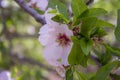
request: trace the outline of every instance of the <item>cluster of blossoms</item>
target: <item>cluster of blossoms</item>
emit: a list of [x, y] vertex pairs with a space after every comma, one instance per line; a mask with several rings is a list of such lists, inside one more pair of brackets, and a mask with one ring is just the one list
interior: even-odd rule
[[15, 80], [11, 78], [11, 76], [10, 72], [6, 71], [2, 71], [4, 72], [0, 72], [0, 80]]
[[[73, 34], [73, 33], [66, 24], [61, 24], [52, 20], [51, 18], [55, 16], [56, 15], [48, 12], [52, 10], [52, 8], [48, 8], [45, 12], [44, 16], [46, 21], [46, 24], [41, 27], [39, 32], [40, 36], [39, 37], [39, 41], [44, 47], [43, 56], [49, 64], [56, 67], [58, 72], [61, 73], [59, 74], [66, 72], [63, 70], [65, 66], [69, 66], [68, 60], [68, 56], [72, 47], [72, 43], [73, 44], [70, 38]], [[30, 4], [36, 4], [37, 7], [41, 10], [45, 10], [47, 6], [48, 2], [47, 0], [31, 0]], [[64, 77], [64, 75], [60, 75], [63, 77]]]

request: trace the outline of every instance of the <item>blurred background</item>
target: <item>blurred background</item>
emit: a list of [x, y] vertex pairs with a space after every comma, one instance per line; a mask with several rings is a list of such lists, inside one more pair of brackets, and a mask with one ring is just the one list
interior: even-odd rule
[[[56, 73], [55, 69], [48, 64], [47, 63], [42, 57], [43, 46], [38, 42], [38, 33], [41, 26], [41, 24], [37, 22], [27, 13], [16, 4], [14, 0], [0, 0], [1, 5], [0, 10], [0, 70], [8, 70], [11, 72], [12, 76], [18, 80], [62, 80], [58, 74]], [[95, 0], [92, 4], [88, 5], [91, 7], [102, 8], [108, 11], [108, 12], [109, 13], [102, 17], [103, 19], [108, 21], [116, 25], [116, 21], [117, 17], [116, 18], [117, 13], [117, 9], [120, 9], [120, 1], [118, 0]], [[112, 29], [109, 33], [108, 37], [107, 35], [107, 40], [112, 44], [117, 44], [117, 43], [114, 37], [113, 31]], [[94, 71], [92, 66], [90, 69], [87, 69], [89, 72]], [[67, 1], [63, 0], [59, 0], [62, 1], [65, 5]]]

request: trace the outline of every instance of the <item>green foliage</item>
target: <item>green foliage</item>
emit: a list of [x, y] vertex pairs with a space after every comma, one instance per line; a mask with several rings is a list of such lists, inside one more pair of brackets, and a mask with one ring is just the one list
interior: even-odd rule
[[117, 40], [120, 41], [120, 10], [118, 10], [117, 21], [117, 26], [115, 30], [115, 35]]
[[73, 24], [74, 25], [78, 24], [76, 22], [78, 21], [76, 20], [86, 9], [87, 11], [87, 7], [83, 0], [72, 0], [71, 3], [72, 10], [74, 15]]
[[[68, 55], [68, 60], [69, 64], [70, 64], [66, 70], [66, 80], [90, 80], [88, 77], [90, 73], [90, 76], [91, 80], [111, 80], [110, 77], [114, 78], [118, 80], [120, 79], [120, 75], [114, 74], [110, 72], [115, 69], [112, 68], [118, 67], [120, 63], [116, 61], [110, 62], [114, 59], [113, 56], [120, 58], [120, 49], [111, 45], [105, 44], [100, 44], [96, 42], [93, 38], [96, 37], [101, 39], [103, 37], [107, 34], [108, 28], [113, 29], [114, 29], [114, 25], [108, 22], [109, 20], [110, 14], [106, 15], [107, 11], [102, 9], [108, 7], [106, 8], [112, 9], [106, 5], [107, 4], [111, 2], [111, 4], [115, 6], [120, 7], [120, 1], [118, 0], [108, 0], [110, 1], [104, 0], [98, 0], [99, 4], [98, 5], [104, 4], [100, 7], [104, 7], [102, 8], [95, 8], [91, 8], [91, 4], [88, 8], [85, 2], [88, 0], [71, 0], [71, 6], [73, 14], [73, 16], [70, 16], [68, 12], [67, 6], [65, 4], [67, 3], [61, 3], [63, 2], [67, 2], [67, 0], [61, 1], [63, 0], [49, 0], [49, 7], [53, 8], [54, 9], [48, 12], [52, 14], [57, 14], [51, 19], [57, 22], [67, 24], [69, 23], [71, 18], [73, 18], [72, 24], [67, 25], [69, 26], [76, 27], [80, 28], [78, 33], [74, 36], [71, 38], [73, 43], [73, 45], [69, 57]], [[44, 66], [45, 65], [41, 66], [42, 63], [46, 64], [45, 63], [42, 58], [40, 53], [42, 52], [42, 46], [40, 46], [36, 37], [38, 33], [39, 28], [40, 24], [38, 24], [27, 14], [22, 10], [15, 6], [14, 5], [13, 1], [6, 0], [12, 4], [8, 6], [10, 7], [4, 9], [6, 24], [6, 32], [5, 30], [3, 34], [1, 34], [2, 30], [1, 26], [3, 26], [2, 19], [0, 19], [0, 57], [1, 57], [0, 62], [0, 69], [11, 70], [13, 77], [15, 77], [19, 80], [46, 80], [46, 79], [49, 69], [48, 65], [44, 67]], [[92, 72], [88, 72], [84, 71], [85, 67], [89, 69], [89, 66], [93, 66], [96, 64], [91, 64], [88, 60], [90, 57], [91, 59], [90, 55], [94, 55], [95, 52], [95, 62], [99, 62], [100, 66], [98, 65], [100, 68], [94, 76]], [[118, 10], [118, 15], [117, 26], [115, 30], [115, 35], [118, 41], [120, 41], [120, 10]], [[34, 25], [35, 33], [31, 34], [28, 33], [28, 32], [30, 28], [31, 24]], [[20, 58], [20, 62], [17, 57], [11, 59], [11, 56], [9, 50], [10, 50]], [[97, 51], [92, 49], [96, 49], [97, 45], [102, 46], [102, 50], [100, 47]], [[34, 9], [40, 14], [45, 13], [41, 11], [37, 9]], [[79, 69], [76, 69], [76, 66], [80, 66]], [[24, 57], [29, 57], [25, 60]], [[107, 15], [108, 15], [107, 19], [105, 19]], [[33, 29], [30, 32], [32, 33]], [[117, 3], [119, 4], [115, 4], [115, 2]], [[27, 59], [30, 58], [31, 60]], [[15, 67], [15, 69], [12, 68]], [[36, 62], [33, 61], [35, 60]], [[36, 65], [33, 64], [38, 64]], [[91, 77], [92, 74], [92, 79]]]
[[82, 51], [86, 56], [89, 55], [90, 52], [93, 46], [93, 41], [90, 39], [88, 40], [84, 38], [80, 39], [80, 44]]
[[120, 58], [120, 49], [112, 46], [110, 45], [105, 44], [106, 49], [113, 55], [116, 56]]
[[103, 66], [98, 70], [96, 74], [91, 80], [106, 80], [107, 76], [110, 74], [111, 70], [119, 64], [120, 63], [115, 61], [110, 63], [109, 63], [104, 66]]
[[67, 68], [66, 75], [66, 80], [74, 80], [73, 76], [73, 72], [71, 68], [69, 68], [68, 70]]
[[78, 80], [87, 80], [86, 76], [82, 73], [78, 71], [76, 71], [76, 74], [78, 78]]
[[69, 64], [73, 65], [77, 64], [75, 65], [81, 64], [83, 66], [87, 66], [87, 60], [89, 55], [86, 56], [85, 53], [84, 54], [81, 48], [81, 47], [80, 43], [81, 45], [80, 41], [80, 39], [79, 41], [76, 37], [72, 37], [73, 45], [73, 46], [68, 58]]
[[107, 11], [101, 8], [91, 8], [87, 10], [82, 13], [78, 18], [91, 17], [97, 17], [103, 15], [107, 13]]
[[81, 30], [81, 34], [87, 38], [90, 38], [90, 36], [93, 31], [96, 27], [95, 25], [96, 25], [97, 18], [95, 17], [87, 17], [89, 18], [84, 18], [82, 21]]
[[60, 23], [68, 23], [70, 21], [64, 17], [64, 16], [60, 14], [55, 14], [57, 15], [53, 17], [52, 20], [53, 20]]
[[[58, 23], [58, 20], [56, 20], [59, 19], [60, 19], [60, 23], [62, 18], [64, 20], [65, 20], [66, 23], [70, 22], [69, 21], [69, 16], [66, 6], [64, 4], [57, 0], [49, 0], [48, 8], [49, 7], [50, 7], [54, 9], [58, 10], [58, 12], [59, 14], [55, 17], [54, 18], [53, 20], [57, 21]], [[58, 18], [56, 19], [55, 18], [56, 18]]]

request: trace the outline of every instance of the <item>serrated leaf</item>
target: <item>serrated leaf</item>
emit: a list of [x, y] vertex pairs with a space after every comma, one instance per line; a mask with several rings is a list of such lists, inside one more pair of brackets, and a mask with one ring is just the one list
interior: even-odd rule
[[77, 17], [81, 15], [84, 11], [88, 9], [86, 5], [83, 0], [72, 0], [71, 3], [72, 11], [74, 15], [73, 21], [73, 25], [76, 25], [76, 21]]
[[107, 33], [103, 27], [100, 27], [96, 29], [92, 32], [91, 36], [95, 36], [102, 37], [106, 35], [107, 35]]
[[89, 9], [83, 12], [79, 17], [79, 18], [88, 17], [97, 17], [103, 15], [107, 13], [107, 11], [101, 8], [92, 8], [90, 9]]
[[120, 59], [120, 49], [115, 47], [113, 47], [109, 45], [105, 44], [104, 47], [105, 45], [106, 49], [108, 49], [111, 54], [119, 57]]
[[82, 18], [93, 17], [97, 17], [103, 15], [107, 13], [107, 11], [101, 8], [90, 8], [92, 9], [87, 9], [80, 15], [78, 15], [80, 16], [76, 18], [76, 24], [80, 24], [79, 23]]
[[85, 55], [89, 55], [90, 52], [93, 46], [93, 41], [91, 39], [87, 40], [85, 38], [81, 38], [83, 39], [80, 39], [80, 44], [82, 51]]
[[60, 23], [66, 23], [64, 22], [68, 23], [69, 22], [63, 15], [59, 14], [58, 14], [51, 19], [53, 20]]
[[73, 73], [70, 67], [68, 70], [67, 68], [66, 75], [66, 80], [74, 80], [73, 77]]
[[65, 17], [63, 18], [66, 18], [69, 22], [69, 17], [67, 9], [65, 5], [58, 0], [49, 0], [48, 7], [50, 7], [54, 9], [58, 10], [59, 13], [63, 16]]
[[115, 30], [115, 35], [117, 40], [120, 41], [120, 9], [118, 10], [117, 19], [117, 26]]
[[114, 25], [106, 21], [99, 19], [98, 19], [96, 23], [96, 26], [99, 27], [109, 27], [113, 28], [114, 26]]
[[95, 17], [87, 17], [89, 18], [84, 18], [82, 21], [81, 30], [81, 34], [87, 38], [90, 38], [90, 36], [92, 33], [92, 31], [96, 28], [95, 24], [96, 26], [97, 18]]
[[108, 51], [107, 48], [105, 53], [101, 55], [100, 63], [103, 65], [107, 64], [112, 58], [112, 56], [109, 51], [109, 49]]
[[77, 77], [78, 75], [78, 80], [87, 80], [85, 75], [83, 73], [76, 71]]
[[87, 56], [82, 52], [80, 44], [80, 39], [79, 41], [76, 37], [72, 37], [73, 45], [73, 46], [70, 53], [68, 57], [68, 60], [69, 64], [73, 65], [78, 64], [80, 64], [85, 67], [86, 65], [87, 67], [87, 60], [89, 55]]
[[118, 62], [114, 62], [116, 61], [109, 63], [99, 69], [96, 74], [91, 80], [106, 80], [107, 77], [110, 73], [112, 69], [118, 65]]

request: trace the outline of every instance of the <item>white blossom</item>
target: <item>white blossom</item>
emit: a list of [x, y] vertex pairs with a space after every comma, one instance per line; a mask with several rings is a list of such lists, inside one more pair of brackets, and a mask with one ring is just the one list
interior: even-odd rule
[[[39, 41], [44, 47], [43, 56], [47, 61], [50, 64], [54, 66], [59, 66], [63, 65], [66, 66], [70, 65], [68, 63], [68, 56], [72, 47], [72, 43], [73, 44], [70, 38], [73, 34], [74, 33], [70, 30], [69, 29], [67, 25], [65, 24], [60, 24], [51, 20], [52, 17], [54, 17], [54, 14], [45, 13], [45, 18], [47, 22], [47, 24], [43, 25], [41, 29], [40, 27], [40, 33], [39, 31], [40, 36], [39, 37]], [[49, 11], [50, 10], [46, 11], [49, 12]]]

